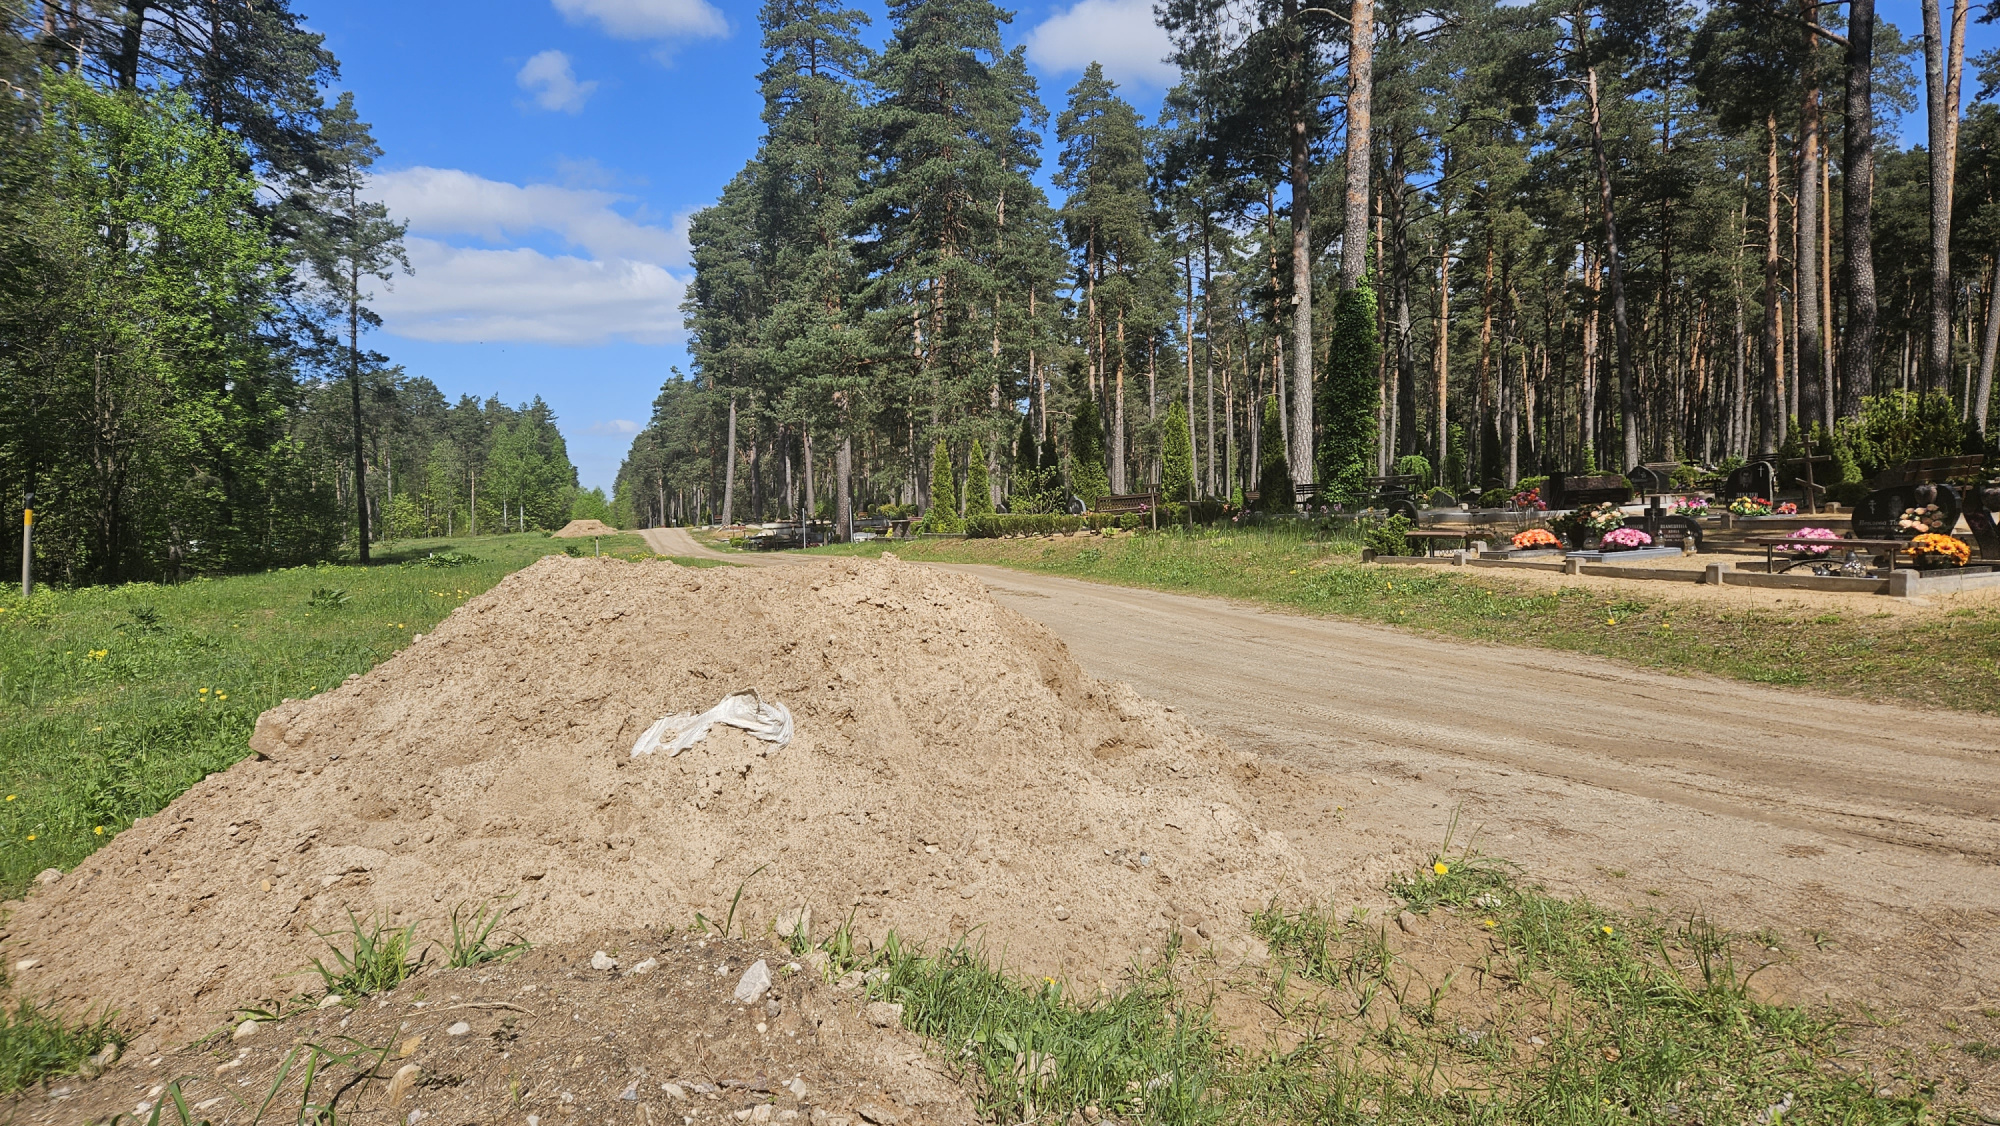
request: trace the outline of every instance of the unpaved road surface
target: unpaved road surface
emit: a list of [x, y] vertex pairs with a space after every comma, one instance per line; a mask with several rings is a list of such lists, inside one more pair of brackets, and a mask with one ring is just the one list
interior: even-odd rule
[[[1486, 851], [1518, 861], [1532, 878], [1617, 905], [1682, 917], [1699, 912], [1741, 932], [1763, 932], [1778, 948], [1759, 982], [1788, 998], [1856, 1003], [1909, 1022], [1863, 1033], [1905, 1045], [2000, 1037], [2000, 949], [2000, 731], [1985, 719], [1704, 677], [1678, 676], [1545, 649], [1478, 644], [1237, 604], [978, 566], [951, 566], [982, 579], [1005, 604], [1057, 632], [1088, 671], [1185, 710], [1192, 722], [1269, 762], [1259, 816], [1332, 871], [1350, 871], [1357, 851], [1403, 850], [1412, 863], [1442, 843], [1454, 812]], [[647, 533], [657, 551], [719, 556], [677, 528]], [[1340, 901], [1379, 902], [1379, 888], [1315, 888]], [[727, 555], [751, 564], [803, 557]]]

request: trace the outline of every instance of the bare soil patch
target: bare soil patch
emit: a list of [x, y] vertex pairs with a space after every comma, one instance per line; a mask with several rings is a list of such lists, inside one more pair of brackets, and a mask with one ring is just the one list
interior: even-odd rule
[[[537, 949], [510, 963], [421, 975], [389, 993], [297, 1013], [259, 1026], [242, 1039], [223, 1031], [153, 1057], [132, 1056], [95, 1082], [58, 1082], [11, 1100], [11, 1122], [28, 1125], [108, 1121], [116, 1114], [144, 1117], [176, 1087], [194, 1116], [222, 1126], [253, 1121], [252, 1108], [271, 1098], [269, 1119], [293, 1121], [302, 1101], [335, 1108], [340, 1122], [367, 1124], [526, 1122], [712, 1123], [838, 1126], [890, 1121], [910, 1126], [975, 1122], [971, 1103], [912, 1033], [871, 1023], [862, 990], [827, 985], [811, 969], [766, 946], [681, 933], [626, 931], [595, 935], [589, 942]], [[762, 959], [775, 978], [771, 991], [749, 1005], [731, 999], [742, 973]], [[320, 1068], [308, 1091], [305, 1064], [318, 1050]], [[593, 969], [592, 957], [601, 952], [617, 961], [614, 968]], [[163, 1120], [179, 1121], [170, 1102]]]
[[[0, 943], [18, 988], [72, 1009], [115, 1007], [147, 1056], [210, 1032], [248, 1001], [300, 991], [299, 972], [350, 917], [437, 921], [457, 902], [505, 901], [511, 927], [539, 944], [564, 944], [604, 929], [688, 925], [699, 912], [718, 924], [732, 910], [756, 932], [788, 908], [812, 906], [822, 933], [850, 915], [863, 933], [938, 942], [974, 927], [996, 956], [1020, 971], [1106, 985], [1177, 926], [1223, 944], [1244, 940], [1244, 911], [1297, 884], [1301, 865], [1289, 842], [1246, 818], [1238, 782], [1256, 762], [1199, 733], [1170, 709], [1084, 674], [1050, 632], [997, 604], [975, 580], [925, 567], [844, 561], [767, 570], [690, 570], [667, 563], [548, 557], [467, 603], [424, 639], [336, 690], [266, 712], [251, 743], [262, 755], [205, 780], [13, 910]], [[679, 758], [628, 756], [633, 740], [662, 713], [704, 711], [731, 690], [754, 686], [793, 709], [798, 736], [781, 751], [723, 727]]]

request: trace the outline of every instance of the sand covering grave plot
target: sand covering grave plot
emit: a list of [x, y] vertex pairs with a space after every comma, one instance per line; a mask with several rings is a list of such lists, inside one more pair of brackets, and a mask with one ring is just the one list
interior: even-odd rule
[[[1298, 881], [1299, 861], [1283, 837], [1249, 822], [1235, 781], [1256, 765], [1129, 688], [1087, 677], [1050, 632], [996, 603], [974, 579], [905, 564], [837, 561], [775, 570], [690, 570], [668, 563], [550, 557], [506, 579], [387, 662], [331, 692], [266, 712], [251, 743], [263, 754], [207, 779], [17, 909], [2, 944], [19, 989], [69, 1004], [117, 1007], [146, 1050], [211, 1029], [237, 1004], [316, 987], [316, 977], [289, 977], [325, 948], [312, 932], [345, 926], [348, 914], [424, 920], [432, 937], [455, 902], [512, 896], [510, 926], [543, 943], [610, 927], [690, 925], [697, 911], [719, 924], [741, 886], [737, 916], [759, 931], [785, 910], [810, 905], [818, 936], [852, 914], [858, 930], [938, 942], [967, 929], [1019, 971], [1107, 982], [1174, 926], [1227, 946], [1242, 940], [1243, 910]], [[793, 710], [797, 736], [781, 751], [724, 727], [679, 757], [630, 757], [632, 742], [661, 714], [705, 711], [731, 690], [754, 686]]]
[[586, 538], [621, 534], [618, 530], [599, 520], [593, 519], [571, 520], [561, 529], [550, 534], [557, 538]]

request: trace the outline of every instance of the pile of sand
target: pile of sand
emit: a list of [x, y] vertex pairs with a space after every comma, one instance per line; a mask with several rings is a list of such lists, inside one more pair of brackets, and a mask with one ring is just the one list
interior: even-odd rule
[[551, 534], [557, 538], [585, 538], [616, 535], [621, 534], [618, 530], [599, 520], [593, 519], [580, 519], [569, 522], [561, 529]]
[[[287, 702], [259, 719], [255, 757], [200, 783], [18, 908], [1, 943], [19, 989], [65, 1003], [113, 1006], [149, 1049], [212, 1028], [235, 1005], [318, 986], [298, 972], [349, 914], [423, 920], [434, 938], [455, 902], [513, 896], [511, 925], [536, 942], [562, 942], [604, 927], [688, 926], [698, 911], [719, 924], [741, 886], [737, 918], [758, 932], [788, 908], [811, 906], [818, 936], [852, 914], [860, 931], [936, 941], [976, 926], [988, 948], [1022, 971], [1107, 982], [1175, 925], [1227, 944], [1241, 941], [1242, 910], [1297, 879], [1291, 846], [1245, 819], [1233, 775], [1256, 766], [1127, 687], [1086, 677], [1052, 633], [995, 603], [974, 579], [890, 561], [715, 570], [553, 556], [512, 576], [374, 670], [310, 701]], [[781, 751], [724, 727], [678, 758], [629, 756], [634, 739], [660, 714], [706, 710], [732, 689], [753, 686], [793, 709], [798, 733]]]

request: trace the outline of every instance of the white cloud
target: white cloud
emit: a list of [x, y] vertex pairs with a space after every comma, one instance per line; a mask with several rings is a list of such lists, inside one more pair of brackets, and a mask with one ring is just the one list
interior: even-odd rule
[[721, 12], [704, 0], [553, 0], [554, 8], [573, 23], [595, 21], [614, 37], [629, 39], [655, 39], [681, 37], [714, 37], [728, 34], [727, 22]]
[[679, 306], [686, 284], [658, 265], [626, 260], [597, 261], [569, 255], [549, 255], [527, 248], [499, 250], [455, 247], [432, 239], [406, 238], [406, 248], [415, 273], [379, 296], [378, 305], [389, 331], [415, 339], [446, 342], [518, 341], [587, 347], [618, 339], [654, 344], [668, 342], [683, 330]]
[[[689, 258], [684, 219], [663, 227], [614, 209], [629, 198], [607, 191], [497, 182], [461, 170], [420, 167], [379, 175], [371, 192], [411, 227], [405, 243], [414, 272], [379, 294], [378, 307], [390, 332], [418, 339], [449, 342], [522, 341], [564, 345], [596, 345], [615, 339], [661, 344], [681, 335], [684, 280], [673, 272]], [[585, 254], [554, 253], [515, 244], [544, 232]], [[499, 246], [456, 246], [451, 239], [468, 237]]]
[[545, 50], [528, 59], [516, 76], [517, 85], [534, 96], [537, 103], [544, 109], [572, 113], [578, 113], [599, 84], [595, 81], [578, 82], [570, 58], [560, 50]]
[[593, 423], [588, 429], [588, 433], [595, 435], [628, 435], [637, 433], [641, 427], [635, 421], [623, 419], [614, 419]]
[[1101, 63], [1107, 76], [1120, 83], [1166, 87], [1178, 79], [1178, 68], [1165, 60], [1172, 49], [1165, 31], [1154, 21], [1153, 0], [1081, 0], [1072, 7], [1054, 14], [1028, 32], [1025, 43], [1029, 60], [1043, 69], [1059, 73], [1080, 72], [1092, 61]]
[[617, 193], [544, 184], [521, 185], [491, 180], [464, 171], [420, 166], [376, 176], [371, 190], [397, 218], [408, 220], [414, 232], [440, 236], [474, 236], [493, 243], [511, 240], [538, 230], [549, 231], [600, 258], [617, 257], [663, 265], [682, 265], [688, 258], [684, 220], [667, 227], [646, 223], [613, 209], [630, 198]]

